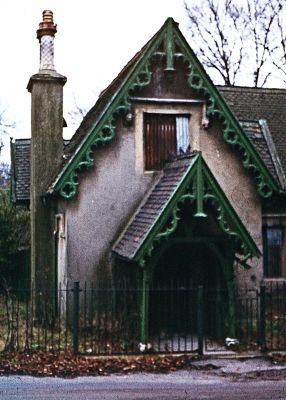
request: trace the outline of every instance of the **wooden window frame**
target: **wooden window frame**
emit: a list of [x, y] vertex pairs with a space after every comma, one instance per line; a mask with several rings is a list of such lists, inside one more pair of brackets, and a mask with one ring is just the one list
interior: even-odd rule
[[[262, 235], [263, 241], [263, 263], [264, 279], [273, 279], [286, 278], [286, 234], [285, 236], [286, 230], [286, 218], [281, 216], [272, 217], [274, 216], [269, 216], [267, 217], [263, 217]], [[279, 265], [278, 267], [269, 265], [270, 260], [269, 255], [269, 244], [267, 241], [267, 231], [271, 229], [277, 229], [281, 230], [281, 235], [282, 235], [281, 239], [280, 254]]]
[[[188, 125], [188, 136], [189, 148], [190, 146], [190, 135], [189, 126], [190, 114], [184, 113], [171, 113], [149, 112], [143, 112], [143, 143], [144, 169], [146, 172], [160, 170], [163, 168], [165, 162], [177, 156], [178, 154], [178, 143], [177, 118], [184, 117], [188, 120], [187, 127]], [[161, 127], [158, 131], [158, 136], [154, 136], [153, 133], [156, 128], [156, 126]], [[162, 142], [160, 137], [165, 139]], [[151, 124], [154, 126], [150, 128]]]

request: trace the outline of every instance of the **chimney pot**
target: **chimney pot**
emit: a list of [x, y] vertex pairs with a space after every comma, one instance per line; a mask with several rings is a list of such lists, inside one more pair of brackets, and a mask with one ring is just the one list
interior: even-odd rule
[[41, 23], [39, 24], [39, 28], [37, 31], [37, 37], [41, 42], [41, 37], [45, 35], [51, 36], [54, 37], [56, 32], [57, 32], [57, 26], [53, 21], [53, 12], [49, 10], [45, 10], [42, 14], [43, 15], [43, 19]]
[[37, 37], [40, 43], [40, 66], [39, 70], [43, 73], [50, 73], [51, 71], [55, 71], [54, 62], [54, 37], [57, 30], [57, 25], [53, 21], [53, 12], [49, 10], [44, 10], [42, 16], [43, 14], [43, 21], [39, 24], [39, 28], [37, 31]]

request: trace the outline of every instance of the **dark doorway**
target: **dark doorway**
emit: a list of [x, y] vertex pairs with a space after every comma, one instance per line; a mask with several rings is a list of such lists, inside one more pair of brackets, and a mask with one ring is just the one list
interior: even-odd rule
[[151, 335], [161, 335], [162, 333], [175, 334], [195, 334], [197, 330], [197, 312], [199, 304], [197, 302], [197, 292], [198, 286], [203, 286], [204, 296], [203, 313], [204, 311], [204, 328], [205, 334], [214, 336], [219, 335], [221, 331], [220, 326], [222, 322], [223, 316], [227, 314], [225, 308], [227, 304], [227, 297], [222, 270], [221, 263], [214, 249], [217, 244], [210, 243], [205, 239], [200, 241], [198, 238], [195, 240], [187, 240], [171, 244], [162, 253], [153, 269], [152, 282], [152, 287], [150, 291], [149, 306], [149, 330]]

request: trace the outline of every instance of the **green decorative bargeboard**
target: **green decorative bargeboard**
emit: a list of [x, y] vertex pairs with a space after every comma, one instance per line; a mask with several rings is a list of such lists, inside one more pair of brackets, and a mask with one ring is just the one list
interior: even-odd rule
[[151, 258], [155, 245], [173, 234], [176, 230], [181, 219], [181, 212], [182, 206], [188, 204], [194, 206], [195, 212], [193, 217], [206, 217], [207, 215], [205, 208], [206, 204], [211, 205], [215, 214], [214, 216], [221, 230], [227, 237], [231, 239], [234, 245], [236, 253], [241, 254], [241, 261], [245, 262], [252, 257], [259, 257], [261, 254], [254, 241], [220, 187], [218, 183], [203, 159], [200, 152], [194, 158], [174, 193], [165, 205], [163, 209], [145, 236], [133, 257], [133, 261], [137, 261], [144, 268], [147, 260]]
[[[220, 263], [228, 295], [228, 312], [227, 316], [229, 335], [235, 335], [233, 276], [233, 261], [235, 252], [241, 255], [241, 263], [245, 265], [246, 261], [252, 257], [259, 257], [261, 254], [255, 243], [208, 167], [201, 154], [197, 153], [193, 158], [186, 172], [154, 222], [147, 232], [133, 255], [132, 260], [137, 262], [141, 266], [142, 276], [139, 283], [142, 287], [140, 314], [140, 338], [144, 343], [148, 338], [148, 317], [149, 300], [148, 293], [153, 271], [156, 261], [156, 254], [159, 244], [166, 245], [171, 244], [175, 237], [177, 229], [182, 218], [181, 212], [183, 207], [191, 207], [194, 218], [205, 218], [211, 212], [221, 230], [225, 235], [225, 240], [229, 240], [228, 250], [226, 254], [220, 253], [213, 243], [208, 243], [209, 237], [193, 237], [190, 241], [196, 243], [198, 239], [208, 247], [215, 251]], [[178, 240], [184, 241], [184, 237], [179, 237]]]
[[124, 77], [118, 89], [111, 95], [110, 100], [94, 123], [93, 127], [86, 134], [79, 147], [68, 161], [49, 192], [56, 192], [66, 199], [74, 197], [78, 191], [79, 183], [79, 173], [94, 165], [93, 153], [95, 148], [109, 143], [114, 137], [116, 133], [116, 121], [119, 113], [130, 113], [131, 107], [129, 97], [135, 89], [150, 85], [152, 78], [150, 67], [152, 57], [163, 48], [166, 61], [166, 73], [175, 71], [175, 58], [183, 58], [188, 64], [189, 73], [187, 80], [190, 87], [204, 95], [206, 99], [208, 117], [221, 119], [223, 126], [223, 137], [226, 142], [240, 151], [244, 168], [252, 173], [256, 182], [257, 191], [264, 198], [270, 197], [274, 191], [278, 190], [277, 184], [258, 154], [253, 145], [234, 116], [223, 98], [208, 76], [191, 49], [172, 18], [169, 18], [158, 32], [142, 50], [140, 55], [131, 60], [129, 71]]

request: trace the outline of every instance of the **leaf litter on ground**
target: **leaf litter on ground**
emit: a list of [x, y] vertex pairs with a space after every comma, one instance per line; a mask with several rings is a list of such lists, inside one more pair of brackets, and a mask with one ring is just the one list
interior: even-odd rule
[[[96, 357], [76, 355], [65, 352], [46, 352], [39, 351], [35, 352], [9, 352], [0, 354], [0, 375], [14, 374], [23, 375], [31, 375], [41, 377], [46, 376], [63, 377], [70, 378], [80, 376], [95, 376], [115, 374], [126, 374], [138, 372], [161, 373], [167, 373], [184, 369], [197, 369], [199, 368], [191, 363], [197, 359], [194, 355], [165, 356], [155, 355], [150, 355], [126, 357]], [[207, 370], [216, 368], [212, 364], [208, 364], [204, 367]]]

